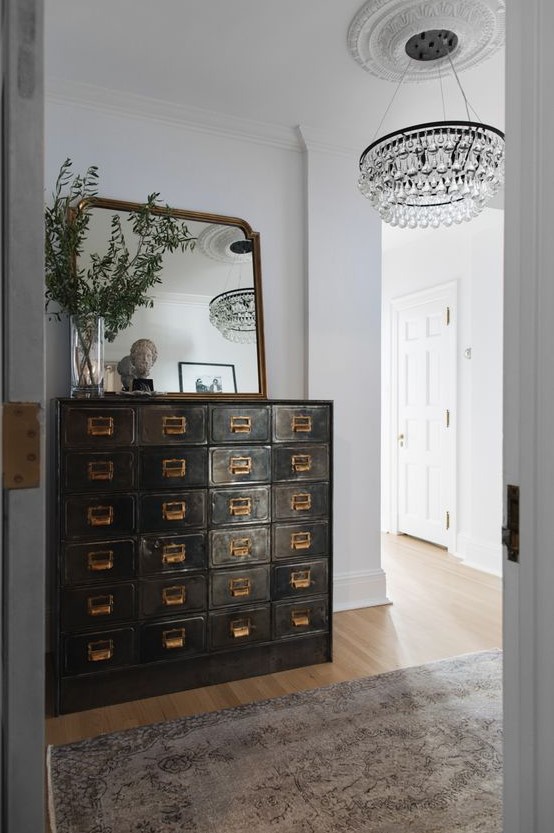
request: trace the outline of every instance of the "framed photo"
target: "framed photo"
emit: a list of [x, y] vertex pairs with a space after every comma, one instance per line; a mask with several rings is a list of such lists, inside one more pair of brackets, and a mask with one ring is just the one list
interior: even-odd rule
[[225, 394], [237, 392], [235, 369], [235, 364], [218, 364], [183, 362], [178, 362], [180, 392], [190, 393], [215, 394], [221, 393]]

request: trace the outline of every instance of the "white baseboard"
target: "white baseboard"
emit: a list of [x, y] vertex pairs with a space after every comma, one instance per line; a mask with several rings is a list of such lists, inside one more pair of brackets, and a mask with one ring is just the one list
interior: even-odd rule
[[502, 576], [502, 546], [500, 540], [497, 545], [473, 538], [462, 533], [457, 535], [457, 546], [455, 554], [462, 559], [464, 565], [488, 573], [498, 576]]
[[355, 573], [335, 574], [333, 580], [333, 612], [390, 604], [390, 600], [386, 597], [386, 573], [380, 569]]

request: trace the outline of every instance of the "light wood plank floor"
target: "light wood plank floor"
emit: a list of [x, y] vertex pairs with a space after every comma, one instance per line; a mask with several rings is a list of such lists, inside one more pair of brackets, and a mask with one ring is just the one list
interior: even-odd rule
[[58, 745], [104, 733], [232, 706], [422, 663], [470, 652], [501, 646], [501, 579], [466, 567], [454, 557], [432, 545], [403, 536], [383, 535], [382, 561], [387, 575], [387, 595], [393, 604], [338, 613], [334, 614], [334, 662], [228, 683], [47, 719], [46, 724], [47, 743]]

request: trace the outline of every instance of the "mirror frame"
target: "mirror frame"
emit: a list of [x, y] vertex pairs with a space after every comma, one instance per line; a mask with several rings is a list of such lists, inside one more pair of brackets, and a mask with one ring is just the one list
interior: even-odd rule
[[[243, 218], [174, 208], [170, 206], [160, 205], [153, 208], [154, 214], [168, 214], [181, 220], [210, 223], [216, 225], [234, 226], [242, 230], [246, 239], [252, 241], [252, 261], [256, 311], [256, 339], [259, 391], [255, 393], [212, 394], [208, 393], [174, 392], [155, 393], [152, 398], [159, 399], [168, 398], [230, 400], [248, 400], [267, 399], [267, 391], [262, 288], [261, 277], [261, 259], [260, 236]], [[79, 209], [96, 207], [117, 212], [130, 212], [138, 210], [144, 204], [102, 197], [92, 197], [79, 203]], [[104, 396], [136, 396], [136, 394], [106, 392]], [[163, 269], [161, 274], [163, 279]]]

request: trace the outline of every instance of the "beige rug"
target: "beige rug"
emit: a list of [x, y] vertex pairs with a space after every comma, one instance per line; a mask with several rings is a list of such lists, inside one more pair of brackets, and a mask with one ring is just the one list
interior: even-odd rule
[[121, 732], [49, 750], [49, 784], [54, 833], [338, 833], [501, 833], [501, 655], [500, 651], [482, 652], [217, 712]]

